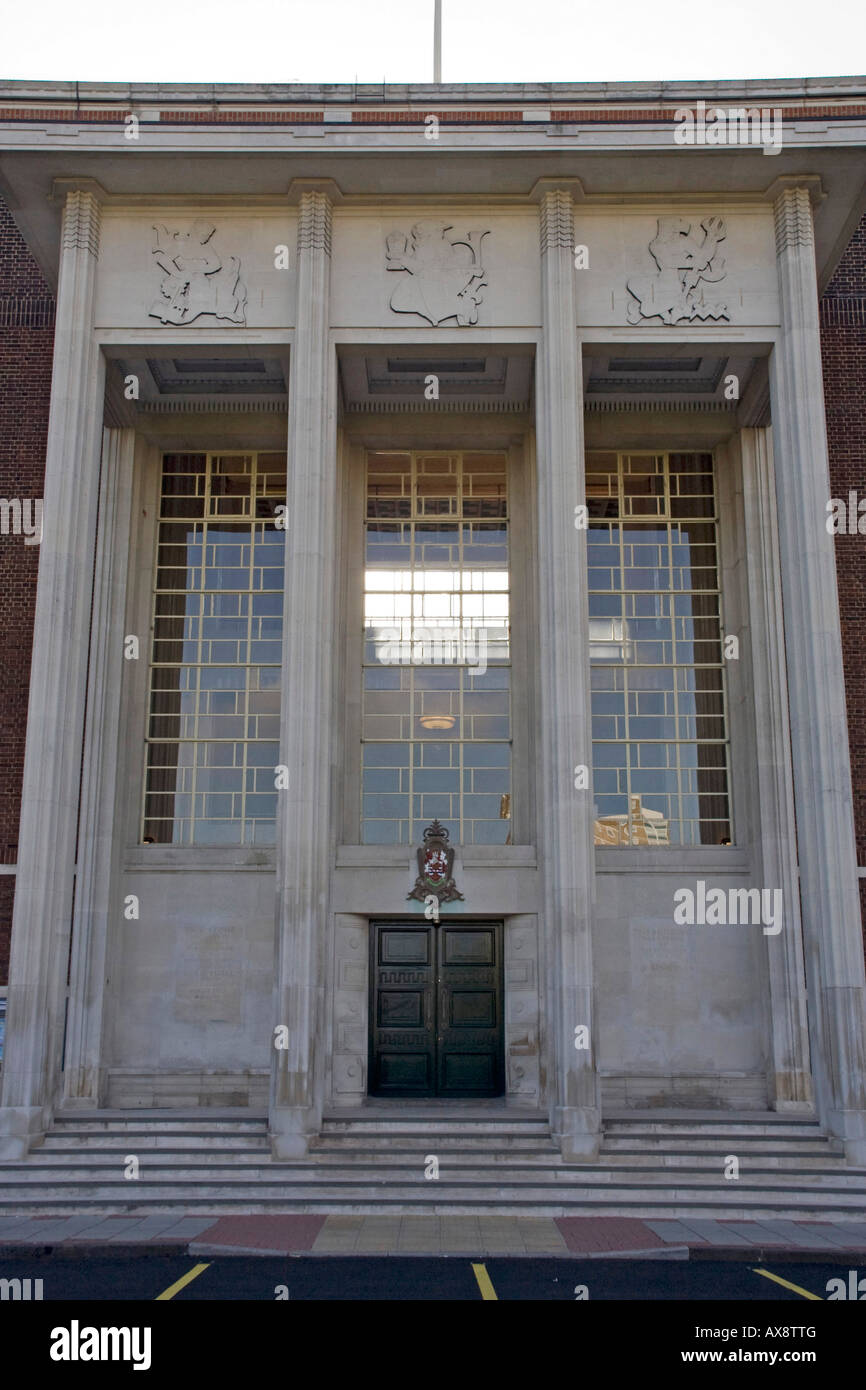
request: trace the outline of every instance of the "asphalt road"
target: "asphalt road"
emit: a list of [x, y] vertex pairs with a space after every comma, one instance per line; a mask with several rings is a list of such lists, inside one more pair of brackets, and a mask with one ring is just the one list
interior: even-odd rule
[[[596, 1260], [533, 1258], [398, 1257], [197, 1258], [182, 1254], [171, 1256], [73, 1259], [68, 1256], [8, 1257], [0, 1258], [0, 1279], [41, 1279], [43, 1301], [375, 1301], [697, 1301], [757, 1301], [799, 1303], [804, 1310], [828, 1299], [828, 1280], [842, 1278], [849, 1285], [849, 1268], [824, 1263], [657, 1260]], [[0, 1310], [12, 1312], [11, 1303], [0, 1300]]]

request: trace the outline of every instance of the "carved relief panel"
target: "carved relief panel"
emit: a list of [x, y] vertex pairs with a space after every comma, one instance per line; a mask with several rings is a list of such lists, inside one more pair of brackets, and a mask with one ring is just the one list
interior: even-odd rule
[[575, 212], [574, 244], [586, 252], [575, 264], [576, 315], [579, 328], [595, 327], [640, 328], [676, 338], [679, 333], [777, 324], [779, 318], [778, 287], [771, 207], [756, 207], [717, 211], [705, 208], [666, 210], [662, 203], [651, 210], [629, 209], [614, 213], [583, 207]]
[[202, 314], [244, 325], [247, 290], [240, 277], [240, 260], [238, 256], [221, 254], [215, 224], [205, 219], [198, 219], [189, 227], [167, 227], [163, 224], [154, 224], [153, 261], [162, 273], [159, 285], [159, 295], [149, 310], [149, 314], [163, 323], [181, 324], [192, 323]]
[[198, 215], [194, 208], [178, 211], [156, 206], [143, 212], [112, 208], [103, 209], [103, 231], [97, 273], [95, 323], [98, 328], [147, 328], [155, 338], [181, 330], [190, 337], [260, 328], [288, 328], [294, 324], [296, 293], [296, 214], [293, 209], [265, 210], [245, 217], [229, 211]]
[[726, 278], [725, 260], [719, 247], [726, 236], [726, 223], [721, 217], [709, 216], [701, 219], [672, 216], [658, 218], [656, 237], [649, 243], [649, 252], [657, 267], [654, 273], [633, 275], [627, 282], [629, 294], [628, 321], [633, 324], [649, 320], [672, 324], [683, 322], [729, 319], [727, 302], [714, 287]]
[[416, 315], [435, 326], [453, 320], [458, 325], [475, 325], [478, 321], [478, 310], [487, 281], [481, 255], [483, 237], [489, 236], [489, 230], [469, 229], [460, 234], [451, 223], [423, 220], [413, 225], [408, 235], [400, 231], [393, 231], [386, 237], [386, 258], [388, 271], [403, 273], [390, 298], [390, 307], [396, 313]]
[[537, 208], [528, 206], [517, 211], [457, 209], [450, 211], [337, 209], [334, 220], [331, 297], [333, 327], [377, 327], [401, 334], [432, 331], [459, 333], [474, 328], [537, 327], [540, 321], [540, 275]]

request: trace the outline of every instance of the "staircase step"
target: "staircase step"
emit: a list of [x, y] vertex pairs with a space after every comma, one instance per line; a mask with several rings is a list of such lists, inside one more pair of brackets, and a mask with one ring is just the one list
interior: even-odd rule
[[221, 1120], [210, 1118], [193, 1118], [174, 1117], [171, 1112], [156, 1119], [150, 1120], [137, 1114], [127, 1119], [109, 1118], [84, 1118], [75, 1112], [57, 1118], [52, 1128], [52, 1134], [96, 1134], [165, 1133], [194, 1135], [223, 1134], [244, 1134], [267, 1132], [267, 1119], [259, 1116], [242, 1119]]
[[136, 1148], [174, 1148], [186, 1150], [205, 1150], [215, 1144], [240, 1152], [260, 1149], [271, 1151], [265, 1127], [253, 1134], [225, 1134], [220, 1130], [210, 1130], [202, 1134], [189, 1134], [184, 1131], [166, 1130], [125, 1130], [120, 1133], [113, 1131], [97, 1134], [91, 1131], [65, 1130], [52, 1130], [34, 1152], [46, 1153], [71, 1150], [128, 1150], [131, 1145]]
[[550, 1130], [547, 1120], [521, 1120], [436, 1119], [425, 1119], [419, 1116], [413, 1118], [396, 1120], [364, 1119], [340, 1120], [328, 1119], [322, 1122], [322, 1134], [490, 1134], [494, 1136], [511, 1134], [523, 1138], [540, 1134], [549, 1138]]
[[[368, 1185], [431, 1183], [425, 1176], [425, 1165], [420, 1156], [414, 1164], [397, 1159], [376, 1164], [330, 1167], [325, 1175], [318, 1164], [304, 1163], [245, 1164], [169, 1163], [141, 1164], [138, 1179], [126, 1179], [118, 1164], [39, 1166], [31, 1162], [6, 1164], [0, 1170], [0, 1197], [23, 1184], [34, 1192], [71, 1183], [126, 1187], [132, 1181], [142, 1188], [167, 1184], [179, 1189], [182, 1184], [261, 1184], [269, 1188], [336, 1182]], [[856, 1172], [814, 1173], [802, 1169], [782, 1174], [777, 1171], [741, 1171], [740, 1178], [727, 1184], [719, 1171], [645, 1169], [616, 1171], [602, 1165], [567, 1165], [543, 1166], [520, 1164], [440, 1163], [438, 1183], [486, 1185], [558, 1185], [576, 1189], [601, 1187], [625, 1189], [688, 1188], [734, 1189], [740, 1192], [784, 1186], [789, 1192], [857, 1193], [866, 1207], [862, 1175]]]
[[806, 1155], [825, 1151], [835, 1156], [842, 1152], [842, 1146], [821, 1135], [806, 1139], [779, 1139], [760, 1136], [720, 1136], [705, 1138], [684, 1139], [679, 1136], [656, 1135], [652, 1136], [623, 1136], [604, 1132], [603, 1147], [607, 1153], [639, 1153], [655, 1154], [683, 1152], [719, 1152], [730, 1148], [733, 1139], [739, 1153], [785, 1153]]
[[753, 1136], [776, 1140], [781, 1138], [804, 1139], [823, 1136], [818, 1125], [788, 1122], [770, 1125], [763, 1122], [748, 1122], [728, 1120], [721, 1116], [710, 1122], [695, 1122], [691, 1120], [678, 1122], [666, 1121], [651, 1121], [641, 1122], [610, 1120], [606, 1117], [604, 1121], [604, 1133], [610, 1136], [651, 1137], [655, 1135], [682, 1138], [709, 1138], [720, 1136], [738, 1135], [744, 1137]]
[[[602, 1149], [598, 1166], [635, 1173], [674, 1169], [687, 1169], [721, 1174], [725, 1156], [720, 1153], [695, 1154], [681, 1153], [658, 1156], [639, 1154], [609, 1154]], [[539, 1152], [519, 1150], [491, 1151], [476, 1145], [448, 1149], [438, 1143], [434, 1148], [441, 1165], [446, 1162], [463, 1166], [474, 1163], [513, 1166], [542, 1167], [563, 1162], [553, 1145]], [[319, 1146], [314, 1151], [316, 1163], [326, 1166], [357, 1164], [371, 1165], [381, 1162], [420, 1162], [427, 1158], [427, 1146], [413, 1148], [400, 1144], [383, 1149], [360, 1146], [351, 1150], [333, 1150]], [[838, 1158], [827, 1155], [808, 1156], [751, 1154], [740, 1158], [740, 1175], [757, 1171], [832, 1173], [841, 1170]], [[588, 1165], [580, 1164], [578, 1169], [583, 1172]]]
[[[529, 1152], [493, 1151], [474, 1145], [466, 1148], [446, 1150], [436, 1146], [440, 1167], [491, 1169], [515, 1168], [528, 1171], [555, 1169], [575, 1174], [605, 1171], [636, 1183], [646, 1174], [659, 1173], [673, 1178], [686, 1172], [723, 1179], [723, 1156], [678, 1154], [655, 1159], [642, 1155], [608, 1155], [603, 1152], [595, 1164], [566, 1165], [555, 1147], [540, 1153]], [[272, 1164], [269, 1149], [265, 1148], [242, 1152], [221, 1147], [197, 1149], [142, 1149], [136, 1156], [147, 1171], [218, 1165], [248, 1169], [253, 1166], [270, 1172], [288, 1166], [282, 1163]], [[300, 1166], [322, 1169], [343, 1169], [347, 1171], [424, 1167], [430, 1155], [428, 1147], [413, 1148], [395, 1145], [386, 1150], [362, 1148], [339, 1152], [317, 1149]], [[64, 1150], [35, 1150], [25, 1161], [0, 1163], [0, 1179], [13, 1172], [22, 1175], [39, 1172], [51, 1173], [70, 1166], [82, 1171], [123, 1169], [129, 1156], [127, 1151], [83, 1150], [69, 1147]], [[769, 1173], [784, 1177], [844, 1175], [864, 1185], [863, 1171], [848, 1167], [832, 1157], [766, 1156], [753, 1155], [740, 1162], [740, 1181], [754, 1174]]]
[[794, 1217], [792, 1212], [815, 1212], [814, 1220], [850, 1216], [862, 1220], [866, 1209], [866, 1199], [849, 1192], [822, 1193], [816, 1202], [814, 1193], [771, 1189], [727, 1195], [715, 1189], [661, 1188], [652, 1194], [608, 1184], [572, 1189], [558, 1185], [534, 1185], [434, 1183], [401, 1184], [386, 1182], [376, 1186], [366, 1183], [329, 1181], [289, 1190], [279, 1185], [255, 1183], [198, 1184], [193, 1195], [185, 1186], [169, 1183], [140, 1186], [131, 1194], [129, 1184], [66, 1183], [30, 1203], [2, 1195], [0, 1212], [8, 1215], [23, 1210], [44, 1213], [65, 1209], [114, 1208], [130, 1212], [166, 1209], [186, 1213], [210, 1204], [234, 1203], [243, 1210], [267, 1209], [286, 1210], [303, 1204], [312, 1210], [332, 1201], [345, 1211], [359, 1207], [402, 1206], [408, 1210], [481, 1205], [508, 1209], [545, 1207], [567, 1212], [608, 1213], [639, 1208], [656, 1215], [661, 1207], [676, 1213], [710, 1207], [728, 1219], [759, 1219], [757, 1212]]
[[501, 1197], [451, 1200], [442, 1198], [425, 1203], [387, 1195], [361, 1196], [355, 1199], [331, 1195], [293, 1201], [285, 1199], [189, 1198], [180, 1203], [160, 1199], [151, 1203], [82, 1199], [63, 1199], [23, 1207], [5, 1203], [0, 1208], [0, 1216], [20, 1215], [62, 1217], [92, 1212], [95, 1217], [117, 1215], [136, 1217], [167, 1214], [196, 1216], [313, 1214], [368, 1215], [428, 1215], [457, 1216], [496, 1215], [507, 1209], [508, 1216], [553, 1217], [567, 1216], [620, 1217], [624, 1215], [645, 1220], [686, 1220], [700, 1218], [726, 1221], [756, 1221], [780, 1219], [802, 1222], [821, 1222], [831, 1218], [863, 1220], [862, 1208], [828, 1210], [822, 1205], [795, 1207], [787, 1200], [773, 1204], [728, 1208], [715, 1201], [661, 1202], [657, 1204], [617, 1197], [616, 1202], [585, 1204], [522, 1198], [509, 1200], [506, 1205]]

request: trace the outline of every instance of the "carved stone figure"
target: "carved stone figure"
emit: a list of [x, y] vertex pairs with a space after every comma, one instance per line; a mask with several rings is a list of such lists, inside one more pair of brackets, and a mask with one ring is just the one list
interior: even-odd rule
[[246, 288], [240, 278], [240, 260], [234, 256], [222, 259], [212, 244], [215, 228], [212, 223], [198, 219], [188, 231], [176, 230], [170, 231], [162, 224], [154, 225], [155, 241], [152, 253], [156, 263], [167, 274], [160, 287], [160, 295], [148, 312], [163, 323], [188, 324], [204, 313], [239, 324], [245, 324]]
[[629, 304], [628, 321], [633, 324], [656, 318], [670, 324], [684, 321], [728, 318], [727, 303], [709, 296], [705, 287], [726, 277], [725, 260], [718, 255], [718, 247], [726, 235], [725, 221], [718, 217], [708, 217], [699, 224], [679, 216], [659, 217], [657, 235], [649, 245], [649, 250], [658, 267], [657, 274], [632, 277], [626, 284], [632, 299]]
[[473, 325], [477, 323], [485, 272], [481, 260], [481, 243], [488, 231], [468, 230], [464, 236], [451, 238], [452, 225], [423, 219], [413, 226], [408, 238], [404, 232], [394, 231], [386, 237], [386, 258], [388, 271], [407, 272], [391, 294], [390, 307], [397, 313], [416, 313], [435, 326], [453, 318], [460, 325]]

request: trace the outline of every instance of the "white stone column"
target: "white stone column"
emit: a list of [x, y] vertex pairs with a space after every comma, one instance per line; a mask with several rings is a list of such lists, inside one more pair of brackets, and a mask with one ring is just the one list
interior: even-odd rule
[[814, 1101], [810, 1068], [807, 1009], [797, 863], [789, 717], [785, 694], [788, 687], [784, 642], [784, 629], [771, 431], [747, 427], [739, 434], [743, 497], [743, 546], [747, 555], [748, 613], [752, 653], [751, 663], [757, 781], [754, 882], [767, 889], [781, 888], [783, 895], [783, 931], [765, 936], [770, 994], [772, 1058], [768, 1076], [771, 1103], [776, 1110], [812, 1111]]
[[866, 991], [853, 817], [845, 692], [833, 539], [826, 529], [826, 504], [831, 496], [823, 397], [813, 225], [809, 191], [803, 187], [787, 187], [776, 197], [775, 217], [782, 334], [770, 361], [776, 486], [803, 923], [814, 1078], [819, 1114], [831, 1133], [843, 1139], [849, 1162], [866, 1166]]
[[288, 767], [288, 789], [278, 793], [277, 852], [277, 910], [274, 1027], [288, 1030], [273, 1047], [269, 1125], [274, 1158], [302, 1157], [321, 1124], [324, 1082], [323, 1052], [325, 955], [329, 880], [332, 861], [331, 798], [332, 665], [335, 627], [336, 515], [336, 359], [328, 340], [332, 205], [325, 193], [312, 190], [301, 195], [298, 226], [297, 319], [290, 369], [285, 606], [283, 644], [280, 760]]
[[43, 538], [40, 551], [9, 982], [9, 997], [0, 1116], [0, 1158], [20, 1158], [39, 1140], [50, 1122], [59, 1087], [74, 876], [102, 430], [104, 364], [91, 329], [101, 213], [93, 192], [68, 192], [63, 215], [53, 369], [44, 490]]
[[[96, 1108], [104, 1101], [103, 1029], [106, 964], [110, 935], [123, 929], [121, 898], [115, 878], [117, 827], [123, 824], [123, 787], [118, 789], [118, 759], [120, 744], [120, 700], [124, 663], [124, 637], [135, 446], [135, 430], [126, 428], [104, 430], [86, 723], [81, 799], [78, 864], [72, 938], [63, 1099], [64, 1108]], [[144, 653], [148, 647], [143, 634], [137, 634]]]
[[[547, 984], [548, 1089], [552, 1129], [568, 1161], [590, 1160], [597, 1155], [600, 1139], [600, 1085], [597, 1071], [592, 950], [594, 861], [592, 789], [575, 789], [575, 767], [592, 765], [590, 716], [586, 530], [575, 528], [575, 508], [585, 504], [582, 369], [577, 337], [572, 196], [568, 191], [557, 190], [543, 193], [540, 212], [543, 331], [537, 366], [537, 434], [539, 598], [539, 649], [541, 744], [538, 832], [544, 903], [543, 958]], [[575, 1028], [588, 1028], [589, 1048], [575, 1047]]]

